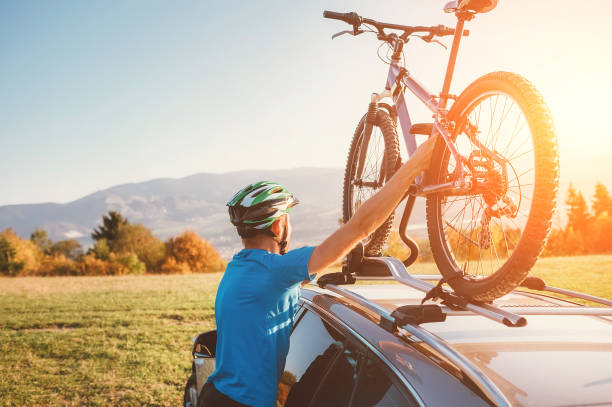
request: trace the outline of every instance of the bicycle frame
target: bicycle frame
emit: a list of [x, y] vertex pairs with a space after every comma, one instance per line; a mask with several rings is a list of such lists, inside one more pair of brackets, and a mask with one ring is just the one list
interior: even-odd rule
[[[430, 110], [434, 113], [434, 132], [440, 134], [457, 162], [461, 164], [464, 160], [457, 151], [451, 139], [447, 124], [447, 112], [446, 107], [449, 96], [449, 92], [460, 42], [463, 34], [464, 25], [466, 18], [459, 16], [454, 35], [442, 91], [439, 97], [430, 92], [414, 78], [408, 72], [400, 63], [401, 52], [404, 44], [403, 40], [397, 38], [393, 44], [394, 52], [389, 68], [385, 89], [381, 94], [372, 94], [372, 102], [377, 102], [386, 97], [391, 96], [395, 105], [409, 156], [413, 154], [417, 147], [415, 135], [410, 132], [412, 123], [404, 96], [405, 89], [409, 90]], [[470, 187], [463, 176], [463, 165], [457, 165], [454, 181], [443, 184], [422, 186], [422, 175], [416, 179], [416, 194], [423, 195], [451, 190], [464, 191]]]

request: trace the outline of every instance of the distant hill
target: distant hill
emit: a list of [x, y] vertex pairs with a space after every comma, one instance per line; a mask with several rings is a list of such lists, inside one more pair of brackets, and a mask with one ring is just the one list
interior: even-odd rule
[[[0, 206], [0, 230], [11, 227], [21, 236], [27, 238], [36, 227], [46, 229], [53, 240], [75, 238], [88, 247], [91, 243], [90, 234], [109, 210], [118, 211], [133, 223], [142, 223], [153, 231], [155, 235], [163, 239], [180, 233], [187, 228], [192, 229], [211, 242], [226, 259], [240, 247], [240, 241], [228, 219], [226, 202], [238, 189], [256, 180], [272, 180], [287, 186], [302, 202], [292, 212], [293, 236], [292, 247], [317, 244], [337, 228], [341, 213], [343, 169], [298, 168], [282, 170], [263, 170], [243, 171], [220, 174], [201, 173], [178, 179], [163, 178], [144, 182], [119, 185], [93, 193], [75, 201], [64, 204], [49, 203]], [[415, 210], [413, 224], [424, 224], [424, 214], [420, 203]]]

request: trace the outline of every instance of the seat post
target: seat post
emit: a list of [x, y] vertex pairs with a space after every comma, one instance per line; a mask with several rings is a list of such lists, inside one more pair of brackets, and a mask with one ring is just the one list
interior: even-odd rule
[[456, 60], [460, 43], [464, 28], [464, 24], [466, 20], [470, 20], [473, 16], [471, 14], [463, 12], [458, 12], [457, 15], [458, 21], [456, 26], [450, 55], [442, 90], [440, 97], [440, 101], [439, 105], [440, 109], [445, 109], [446, 107], [449, 96], [450, 87], [454, 71]]

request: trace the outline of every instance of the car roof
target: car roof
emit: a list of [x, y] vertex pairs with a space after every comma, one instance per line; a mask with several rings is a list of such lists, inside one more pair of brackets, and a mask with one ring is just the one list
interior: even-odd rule
[[[539, 406], [588, 405], [612, 403], [612, 318], [592, 315], [550, 315], [547, 310], [574, 308], [581, 309], [582, 305], [533, 293], [515, 291], [495, 301], [494, 305], [518, 313], [542, 309], [542, 315], [527, 315], [527, 326], [511, 328], [470, 312], [452, 312], [447, 316], [446, 321], [422, 324], [423, 328], [435, 335], [466, 358], [489, 378], [501, 390], [512, 405], [523, 406], [535, 405]], [[386, 309], [390, 312], [401, 306], [419, 304], [424, 295], [418, 290], [399, 284], [358, 285], [348, 287], [351, 291]], [[307, 287], [314, 292], [339, 299], [337, 295], [327, 290], [309, 286]]]

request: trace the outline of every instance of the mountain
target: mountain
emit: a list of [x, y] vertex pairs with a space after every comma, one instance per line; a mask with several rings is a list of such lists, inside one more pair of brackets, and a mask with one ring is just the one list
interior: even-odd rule
[[[337, 228], [341, 214], [343, 169], [298, 168], [282, 170], [263, 170], [243, 171], [220, 174], [201, 173], [178, 179], [163, 178], [139, 183], [123, 184], [102, 190], [65, 204], [49, 203], [0, 206], [0, 231], [11, 226], [21, 237], [29, 237], [36, 227], [45, 229], [53, 240], [75, 238], [85, 246], [91, 245], [90, 234], [109, 210], [116, 210], [133, 223], [141, 223], [151, 229], [157, 237], [164, 239], [180, 234], [184, 229], [192, 229], [211, 242], [226, 259], [240, 247], [240, 241], [228, 218], [226, 203], [236, 191], [250, 183], [259, 180], [272, 180], [286, 186], [301, 202], [292, 211], [293, 236], [292, 247], [318, 244]], [[424, 223], [424, 218], [417, 205], [414, 223]]]

